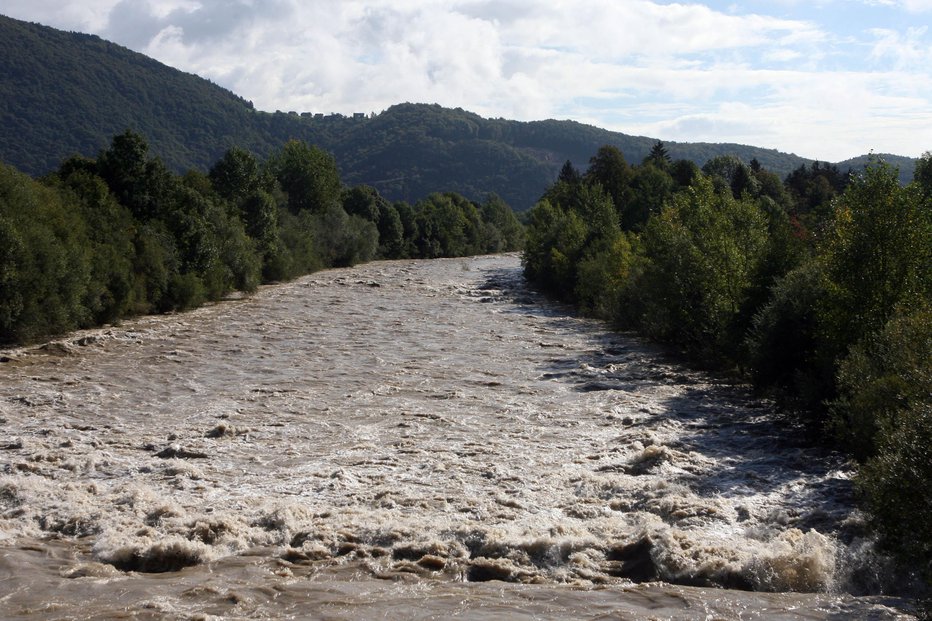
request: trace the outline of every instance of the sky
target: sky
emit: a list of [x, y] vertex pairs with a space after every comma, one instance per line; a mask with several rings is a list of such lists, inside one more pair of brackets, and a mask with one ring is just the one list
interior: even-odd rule
[[332, 113], [379, 112], [396, 103], [415, 102], [460, 107], [486, 117], [522, 120], [570, 119], [621, 132], [672, 141], [732, 142], [776, 149], [833, 163], [872, 151], [917, 157], [932, 147], [932, 0], [774, 0], [682, 2], [629, 0], [4, 0], [0, 14], [72, 31], [97, 34], [177, 68], [207, 78], [249, 100], [260, 110]]

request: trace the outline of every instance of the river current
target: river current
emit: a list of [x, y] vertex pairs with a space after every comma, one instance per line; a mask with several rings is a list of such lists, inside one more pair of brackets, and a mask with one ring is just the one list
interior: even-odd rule
[[444, 260], [380, 262], [317, 274], [184, 314], [141, 318], [0, 356], [0, 619], [166, 618], [475, 619], [910, 619], [911, 600], [890, 596], [908, 582], [872, 546], [863, 516], [855, 508], [852, 472], [842, 458], [813, 447], [744, 388], [682, 366], [648, 344], [546, 301], [525, 288], [517, 255]]

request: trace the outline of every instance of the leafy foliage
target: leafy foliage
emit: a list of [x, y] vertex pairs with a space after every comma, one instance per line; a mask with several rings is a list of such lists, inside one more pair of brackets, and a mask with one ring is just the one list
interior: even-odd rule
[[264, 162], [243, 148], [230, 148], [206, 174], [192, 171], [178, 177], [150, 154], [147, 140], [129, 130], [116, 136], [96, 159], [73, 157], [62, 163], [57, 172], [38, 182], [7, 166], [0, 166], [0, 343], [21, 343], [139, 313], [183, 310], [222, 297], [232, 290], [253, 291], [261, 282], [287, 279], [328, 266], [348, 266], [380, 256], [388, 258], [459, 255], [516, 250], [523, 241], [523, 229], [506, 203], [494, 197], [481, 206], [455, 193], [438, 194], [412, 207], [404, 203], [391, 204], [370, 187], [343, 188], [333, 157], [316, 147], [290, 140]]
[[665, 158], [660, 144], [641, 166], [628, 167], [609, 149], [600, 150], [582, 179], [564, 173], [530, 212], [524, 261], [526, 277], [539, 288], [584, 310], [676, 346], [703, 364], [745, 372], [761, 390], [770, 391], [795, 413], [816, 439], [830, 439], [864, 463], [859, 479], [877, 528], [890, 548], [915, 564], [932, 580], [932, 533], [929, 529], [932, 427], [930, 416], [932, 371], [932, 191], [928, 153], [917, 164], [915, 182], [903, 188], [896, 170], [876, 160], [862, 176], [841, 174], [836, 167], [818, 164], [798, 168], [783, 184], [757, 161], [746, 164], [731, 156], [714, 157], [698, 173]]
[[932, 405], [926, 402], [903, 411], [898, 425], [882, 436], [879, 454], [864, 466], [861, 480], [876, 527], [884, 536], [889, 547], [924, 576], [927, 582], [932, 582], [932, 525], [928, 518], [932, 505]]
[[651, 335], [658, 339], [679, 344], [694, 355], [708, 358], [725, 356], [734, 357], [739, 347], [735, 337], [736, 327], [747, 324], [747, 297], [767, 249], [768, 229], [766, 216], [753, 202], [733, 199], [730, 190], [717, 194], [710, 178], [700, 178], [693, 186], [675, 196], [659, 215], [650, 219], [642, 237], [647, 266], [639, 286], [645, 311], [639, 323]]
[[27, 340], [36, 338], [50, 331], [63, 331], [89, 325], [91, 311], [82, 303], [94, 294], [88, 292], [92, 270], [92, 262], [89, 250], [91, 243], [87, 236], [86, 227], [77, 210], [68, 209], [57, 192], [38, 183], [6, 166], [0, 166], [0, 340]]

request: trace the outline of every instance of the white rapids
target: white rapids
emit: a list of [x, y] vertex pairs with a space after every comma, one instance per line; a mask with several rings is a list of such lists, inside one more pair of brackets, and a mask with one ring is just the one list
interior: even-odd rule
[[463, 259], [384, 262], [324, 272], [184, 314], [142, 318], [35, 347], [0, 352], [0, 594], [0, 617], [20, 619], [117, 618], [417, 618], [898, 619], [909, 618], [910, 600], [880, 595], [901, 580], [874, 550], [854, 499], [851, 471], [839, 457], [811, 447], [743, 388], [686, 368], [647, 344], [545, 301], [525, 288], [517, 255]]

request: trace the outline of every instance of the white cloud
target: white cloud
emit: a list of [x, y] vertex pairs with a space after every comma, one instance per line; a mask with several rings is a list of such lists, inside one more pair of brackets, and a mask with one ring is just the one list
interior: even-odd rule
[[[733, 141], [778, 149], [824, 160], [838, 161], [871, 151], [917, 156], [929, 148], [932, 135], [916, 129], [932, 127], [932, 111], [928, 103], [932, 88], [932, 80], [907, 73], [880, 74], [867, 72], [834, 73], [830, 77], [806, 72], [780, 72], [762, 81], [776, 86], [770, 96], [755, 105], [736, 100], [713, 102], [700, 112], [684, 114], [675, 118], [656, 119], [635, 126], [641, 134], [666, 136], [669, 140], [692, 141]], [[753, 81], [753, 76], [737, 74], [739, 80]]]
[[[760, 14], [743, 13], [737, 4], [720, 11], [698, 2], [669, 3], [644, 0], [387, 0], [94, 0], [63, 2], [55, 0], [7, 0], [13, 16], [29, 15], [50, 25], [99, 33], [181, 69], [202, 75], [255, 102], [260, 109], [324, 112], [378, 111], [401, 101], [432, 102], [469, 109], [487, 116], [523, 119], [570, 118], [622, 131], [675, 140], [733, 141], [777, 148], [823, 159], [846, 157], [872, 149], [917, 154], [931, 147], [927, 135], [932, 97], [928, 32], [922, 28], [872, 31], [870, 41], [852, 41], [808, 20], [768, 17], [768, 10], [794, 15], [798, 0], [753, 4]], [[865, 2], [899, 2], [903, 10], [927, 11], [932, 0], [861, 0]], [[845, 66], [843, 74], [827, 65]]]
[[925, 38], [929, 28], [923, 26], [921, 27], [909, 28], [903, 33], [888, 29], [872, 29], [871, 33], [875, 36], [876, 40], [873, 46], [870, 57], [875, 61], [882, 61], [891, 60], [896, 68], [914, 67], [926, 70], [932, 60], [932, 42]]
[[[640, 0], [621, 3], [608, 0], [595, 0], [584, 5], [574, 2], [486, 2], [441, 0], [432, 2], [388, 2], [294, 3], [284, 17], [249, 21], [248, 38], [230, 24], [223, 24], [230, 36], [206, 40], [191, 33], [192, 14], [177, 10], [157, 21], [142, 9], [134, 15], [162, 33], [169, 23], [174, 27], [143, 48], [165, 62], [208, 76], [256, 102], [259, 107], [347, 111], [407, 100], [436, 101], [504, 115], [531, 111], [555, 113], [573, 99], [599, 96], [632, 86], [611, 80], [627, 67], [642, 69], [639, 78], [661, 90], [656, 77], [677, 64], [714, 62], [717, 55], [740, 56], [742, 50], [768, 46], [772, 38], [780, 39], [785, 58], [794, 43], [819, 39], [820, 33], [808, 23], [752, 15], [745, 17], [721, 14], [701, 5], [662, 5]], [[113, 27], [114, 32], [133, 32], [133, 19], [124, 19], [130, 27]], [[668, 84], [674, 94], [687, 90], [680, 84]], [[122, 7], [144, 0], [123, 0]], [[700, 88], [704, 97], [713, 94], [708, 88]]]
[[58, 28], [73, 31], [97, 33], [105, 26], [110, 12], [118, 0], [87, 0], [80, 2], [63, 2], [59, 0], [4, 0], [0, 13], [14, 18], [37, 22]]
[[918, 13], [932, 11], [932, 0], [903, 0], [903, 5], [909, 12]]

